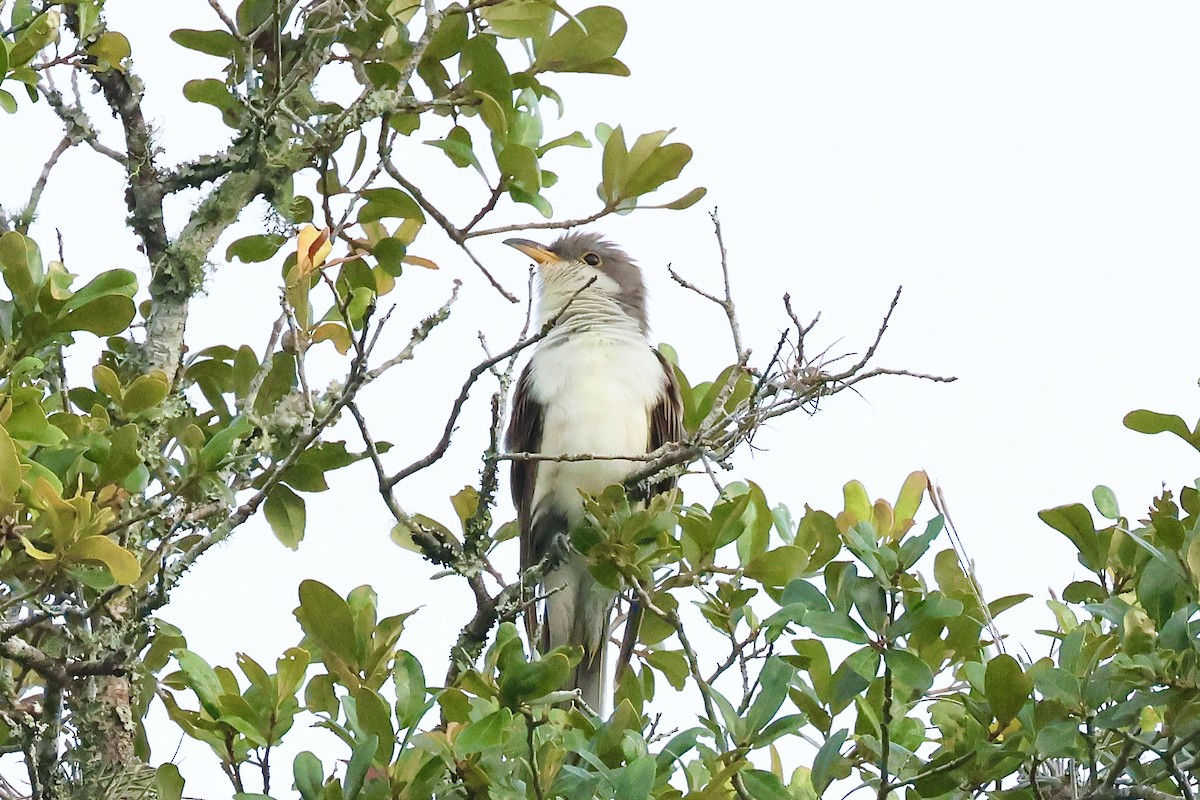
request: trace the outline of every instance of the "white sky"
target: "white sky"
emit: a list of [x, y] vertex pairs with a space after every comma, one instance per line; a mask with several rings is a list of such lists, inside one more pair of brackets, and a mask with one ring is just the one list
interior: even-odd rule
[[[631, 28], [621, 55], [633, 77], [549, 76], [568, 104], [564, 122], [547, 121], [549, 138], [605, 121], [635, 133], [675, 126], [697, 156], [663, 202], [701, 184], [709, 196], [688, 212], [641, 212], [593, 225], [626, 248], [647, 271], [655, 336], [675, 346], [693, 383], [712, 378], [732, 354], [718, 309], [672, 285], [665, 265], [715, 291], [720, 277], [707, 209], [719, 205], [747, 344], [765, 358], [786, 321], [779, 297], [789, 291], [802, 318], [823, 312], [814, 339], [838, 352], [865, 348], [897, 284], [906, 290], [877, 364], [959, 376], [951, 386], [885, 377], [823, 403], [819, 414], [780, 422], [757, 440], [767, 451], [738, 457], [736, 476], [761, 483], [770, 501], [840, 511], [842, 484], [857, 477], [874, 496], [892, 499], [908, 472], [924, 467], [942, 486], [988, 597], [1030, 591], [1036, 598], [1000, 619], [1000, 628], [1041, 655], [1030, 630], [1053, 625], [1041, 600], [1082, 573], [1063, 538], [1036, 519], [1038, 509], [1088, 499], [1094, 484], [1109, 484], [1132, 516], [1165, 484], [1176, 489], [1198, 473], [1196, 456], [1179, 440], [1129, 433], [1120, 418], [1136, 407], [1200, 416], [1195, 350], [1200, 289], [1200, 107], [1195, 82], [1200, 60], [1194, 41], [1200, 10], [1195, 4], [881, 2], [732, 5], [714, 2], [618, 2]], [[309, 498], [309, 534], [298, 553], [286, 551], [257, 519], [193, 569], [162, 616], [183, 628], [192, 647], [213, 663], [231, 664], [240, 650], [268, 665], [300, 636], [291, 613], [300, 579], [317, 577], [343, 593], [362, 582], [374, 585], [388, 614], [422, 605], [401, 642], [432, 662], [430, 681], [441, 679], [443, 655], [468, 613], [466, 590], [451, 579], [430, 584], [426, 564], [387, 541], [390, 522], [365, 467], [331, 475], [332, 492]], [[465, 281], [461, 304], [411, 363], [370, 387], [364, 403], [378, 437], [396, 443], [388, 462], [397, 469], [432, 448], [466, 369], [479, 358], [478, 329], [499, 349], [513, 339], [524, 313], [494, 294], [470, 263], [430, 228], [414, 251], [438, 259], [441, 272], [412, 269], [399, 283], [389, 345], [399, 348], [413, 322], [440, 304], [455, 276]], [[129, 33], [168, 165], [225, 143], [215, 111], [183, 102], [178, 88], [188, 77], [217, 76], [218, 61], [179, 49], [165, 38], [174, 27], [217, 28], [205, 3], [108, 2], [112, 28]], [[120, 174], [82, 147], [65, 158], [46, 195], [36, 237], [51, 250], [54, 226], [63, 230], [68, 268], [84, 275], [121, 265], [148, 274], [124, 227]], [[276, 307], [277, 266], [219, 263], [206, 297], [195, 304], [192, 349], [219, 342], [263, 347]], [[452, 521], [447, 497], [475, 479], [490, 387], [480, 386], [467, 408], [450, 458], [398, 487], [400, 501], [409, 509]], [[17, 209], [59, 133], [54, 123], [24, 112], [2, 121], [0, 204]], [[417, 148], [413, 175], [461, 221], [476, 209], [478, 188], [430, 148]], [[550, 160], [565, 181], [549, 193], [559, 216], [584, 215], [594, 209], [599, 153], [595, 148]], [[205, 749], [180, 751], [189, 794], [228, 791]], [[524, 291], [525, 260], [491, 240], [477, 250], [513, 290]], [[178, 735], [158, 728], [156, 759], [170, 759]], [[248, 213], [238, 235], [261, 229], [259, 213]], [[177, 230], [192, 199], [172, 209]], [[521, 209], [505, 221], [534, 220], [532, 209]], [[432, 124], [413, 139], [434, 138], [440, 129]]]

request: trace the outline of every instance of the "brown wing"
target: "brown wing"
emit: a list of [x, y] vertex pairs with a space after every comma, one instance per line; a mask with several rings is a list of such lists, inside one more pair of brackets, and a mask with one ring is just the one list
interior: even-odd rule
[[[544, 412], [543, 406], [532, 398], [531, 385], [532, 362], [522, 370], [513, 399], [512, 410], [505, 438], [505, 447], [510, 452], [538, 452], [541, 446]], [[532, 552], [530, 536], [533, 498], [538, 465], [537, 461], [513, 461], [511, 468], [511, 490], [513, 502], [517, 510], [521, 545], [520, 566], [523, 571], [537, 561]]]
[[[648, 444], [648, 451], [652, 451], [669, 442], [677, 442], [682, 440], [684, 436], [682, 399], [679, 385], [673, 365], [661, 353], [655, 352], [663, 369], [666, 386], [659, 403], [650, 411], [650, 434]], [[677, 484], [674, 477], [655, 484], [651, 490], [652, 495], [669, 490]]]
[[[650, 411], [650, 428], [648, 451], [652, 451], [669, 442], [681, 441], [684, 436], [682, 399], [678, 381], [672, 364], [660, 353], [656, 353], [665, 375], [665, 389], [659, 403]], [[616, 678], [619, 682], [623, 672], [629, 665], [633, 650], [637, 642], [642, 614], [640, 603], [633, 599], [630, 604], [616, 667]], [[651, 489], [651, 494], [668, 491], [675, 486], [677, 478], [669, 478], [656, 483]]]

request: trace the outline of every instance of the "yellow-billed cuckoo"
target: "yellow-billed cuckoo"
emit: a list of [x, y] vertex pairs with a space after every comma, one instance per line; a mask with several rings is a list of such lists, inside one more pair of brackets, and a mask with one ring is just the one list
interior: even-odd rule
[[[505, 443], [509, 451], [545, 454], [641, 455], [682, 437], [682, 405], [672, 367], [649, 345], [644, 283], [640, 270], [625, 253], [595, 234], [570, 233], [547, 247], [523, 238], [505, 241], [537, 262], [539, 324], [558, 317], [519, 378]], [[583, 518], [581, 491], [594, 495], [625, 479], [640, 463], [612, 459], [563, 462], [548, 461], [513, 461], [511, 486], [520, 529], [522, 570], [538, 563], [553, 544]], [[540, 645], [542, 652], [563, 645], [581, 646], [585, 654], [572, 683], [592, 709], [603, 710], [609, 618], [616, 595], [591, 577], [584, 556], [572, 550], [541, 581], [547, 593]], [[531, 641], [537, 626], [533, 610], [526, 615]]]

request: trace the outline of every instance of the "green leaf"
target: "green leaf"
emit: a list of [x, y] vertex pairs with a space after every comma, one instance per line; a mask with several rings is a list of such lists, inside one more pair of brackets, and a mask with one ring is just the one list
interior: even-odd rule
[[1182, 570], [1172, 553], [1170, 560], [1154, 558], [1147, 561], [1140, 575], [1137, 576], [1136, 593], [1138, 601], [1149, 616], [1161, 627], [1177, 608], [1183, 586]]
[[[784, 716], [774, 719], [756, 736], [753, 743], [755, 747], [764, 747], [781, 738], [788, 737], [794, 737], [809, 721], [808, 715], [804, 713], [797, 713]], [[795, 691], [800, 694], [798, 690], [789, 687], [788, 693]]]
[[463, 48], [467, 41], [468, 29], [468, 14], [445, 14], [443, 20], [425, 50], [424, 59], [435, 61], [442, 61], [458, 54]]
[[707, 189], [703, 187], [698, 187], [693, 189], [681, 197], [673, 201], [664, 204], [643, 206], [639, 204], [639, 208], [654, 209], [659, 209], [682, 210], [689, 208], [701, 200], [707, 193]]
[[677, 691], [684, 691], [689, 673], [689, 668], [687, 660], [682, 651], [653, 650], [645, 655], [646, 662], [662, 673], [672, 687]]
[[992, 659], [987, 663], [984, 688], [986, 697], [994, 715], [1002, 727], [1006, 725], [1014, 719], [1029, 697], [1032, 689], [1032, 681], [1023, 671], [1019, 663], [1012, 656], [1001, 654]]
[[617, 126], [608, 135], [604, 143], [604, 148], [602, 156], [602, 172], [601, 195], [608, 205], [614, 205], [624, 196], [620, 181], [628, 154], [626, 148], [623, 130], [621, 126]]
[[282, 473], [280, 481], [299, 491], [308, 492], [323, 492], [329, 489], [324, 473], [318, 469], [309, 465], [296, 463]]
[[188, 29], [177, 29], [170, 34], [170, 39], [181, 46], [193, 50], [210, 55], [225, 58], [233, 58], [240, 48], [237, 38], [225, 30], [207, 30], [203, 31]]
[[124, 71], [120, 64], [132, 54], [128, 39], [123, 34], [113, 31], [105, 31], [87, 48], [87, 52], [98, 60], [101, 66], [105, 65], [119, 71]]
[[236, 258], [244, 263], [257, 263], [266, 261], [273, 257], [288, 239], [284, 236], [279, 234], [258, 234], [239, 239], [231, 243], [226, 251], [225, 257], [226, 261], [231, 261]]
[[100, 297], [59, 317], [52, 327], [55, 332], [87, 331], [99, 336], [114, 336], [124, 332], [128, 328], [136, 313], [134, 301], [127, 296], [112, 294]]
[[136, 582], [141, 572], [140, 564], [134, 554], [123, 548], [114, 541], [103, 535], [85, 537], [73, 545], [67, 553], [67, 559], [74, 561], [95, 561], [105, 564], [117, 584], [130, 585]]
[[843, 729], [830, 736], [820, 748], [813, 762], [811, 777], [813, 787], [817, 796], [822, 796], [829, 785], [840, 773], [840, 767], [843, 760], [840, 749], [846, 740], [849, 730]]
[[549, 37], [539, 50], [532, 68], [534, 72], [550, 71], [557, 72], [585, 72], [613, 70], [611, 61], [625, 38], [627, 26], [624, 16], [615, 8], [600, 6], [586, 9], [578, 13], [575, 20], [569, 20]]
[[156, 800], [181, 800], [184, 786], [184, 780], [175, 764], [167, 762], [160, 765], [155, 771], [154, 785]]
[[879, 652], [868, 646], [853, 653], [845, 659], [832, 676], [829, 703], [835, 712], [839, 712], [866, 689], [878, 673], [880, 658]]
[[797, 546], [785, 545], [762, 554], [754, 558], [745, 566], [745, 576], [771, 588], [781, 588], [786, 586], [803, 572], [808, 564], [808, 554]]
[[1010, 595], [1000, 598], [989, 603], [988, 608], [989, 613], [994, 617], [1009, 609], [1015, 607], [1033, 596], [1027, 593]]
[[223, 122], [231, 127], [237, 127], [239, 117], [243, 108], [241, 101], [234, 96], [226, 84], [222, 80], [210, 79], [191, 79], [184, 84], [183, 93], [186, 99], [191, 102], [211, 105], [221, 112]]
[[1075, 545], [1079, 552], [1078, 559], [1083, 566], [1093, 571], [1102, 570], [1105, 565], [1104, 555], [1100, 551], [1100, 542], [1090, 512], [1081, 504], [1076, 503], [1041, 511], [1038, 515], [1045, 523], [1067, 536]]
[[200, 450], [199, 457], [202, 464], [209, 470], [215, 469], [230, 453], [236, 442], [253, 429], [253, 425], [246, 417], [238, 416], [224, 428], [215, 433], [212, 437]]
[[35, 244], [16, 231], [10, 231], [0, 236], [0, 268], [3, 272], [4, 281], [12, 293], [15, 300], [31, 301], [36, 294], [42, 278], [39, 255]]
[[[1187, 549], [1185, 556], [1186, 564], [1194, 586], [1200, 589], [1200, 535], [1196, 535], [1192, 540]], [[7, 495], [7, 491], [0, 491], [0, 503], [2, 504]], [[5, 486], [5, 481], [0, 477], [0, 490]]]
[[814, 609], [804, 614], [802, 624], [812, 630], [814, 634], [822, 638], [829, 637], [840, 639], [857, 644], [866, 644], [871, 640], [860, 625], [847, 614], [835, 611], [825, 611]]
[[23, 470], [14, 441], [4, 427], [0, 425], [0, 515], [8, 515], [13, 510], [15, 501], [21, 486]]
[[390, 187], [364, 190], [360, 193], [367, 201], [358, 214], [358, 223], [374, 222], [384, 218], [414, 219], [424, 223], [425, 217], [417, 202], [401, 189]]
[[184, 674], [188, 686], [196, 695], [200, 703], [207, 713], [215, 719], [221, 717], [221, 710], [216, 698], [223, 692], [219, 679], [209, 664], [197, 654], [187, 649], [181, 649], [174, 652], [176, 660]]
[[940, 513], [928, 523], [924, 532], [917, 536], [905, 539], [901, 545], [898, 556], [898, 565], [901, 570], [907, 570], [914, 566], [926, 552], [943, 528], [944, 518]]
[[483, 8], [478, 13], [487, 21], [491, 32], [503, 38], [527, 38], [536, 41], [544, 40], [549, 34], [554, 14], [553, 5], [542, 0], [510, 0], [510, 2]]
[[508, 188], [517, 188], [532, 196], [541, 188], [541, 174], [536, 156], [533, 150], [522, 145], [509, 142], [497, 156], [497, 163]]
[[913, 653], [903, 650], [893, 648], [886, 651], [884, 658], [896, 681], [912, 690], [913, 696], [920, 697], [931, 687], [934, 680], [934, 674], [931, 668], [921, 659]]
[[351, 758], [346, 770], [344, 785], [344, 794], [345, 800], [354, 800], [359, 794], [363, 786], [378, 745], [378, 738], [374, 735], [370, 735], [356, 744]]
[[264, 505], [264, 514], [278, 540], [289, 548], [295, 550], [304, 536], [306, 519], [306, 505], [304, 499], [281, 482], [273, 488], [268, 496]]
[[1192, 433], [1183, 419], [1176, 415], [1171, 415], [1145, 410], [1136, 410], [1127, 414], [1123, 421], [1126, 427], [1134, 431], [1147, 434], [1155, 434], [1165, 432], [1174, 434], [1190, 444], [1200, 451], [1200, 433]]
[[782, 784], [780, 778], [770, 772], [757, 769], [746, 769], [740, 773], [742, 782], [749, 796], [755, 800], [792, 800], [793, 796]]
[[153, 373], [139, 376], [124, 392], [120, 400], [121, 408], [132, 415], [159, 405], [167, 396], [170, 388], [164, 373], [156, 369]]
[[296, 647], [288, 649], [276, 662], [276, 668], [277, 700], [285, 701], [293, 697], [302, 682], [310, 660], [310, 655], [306, 650]]
[[[235, 17], [238, 31], [243, 35], [247, 35], [265, 25], [280, 7], [278, 0], [243, 0], [238, 5]], [[272, 26], [279, 26], [283, 20], [275, 19]]]
[[852, 518], [847, 528], [858, 522], [870, 520], [872, 516], [872, 505], [864, 485], [860, 481], [852, 480], [844, 485], [843, 490], [845, 513]]
[[1062, 595], [1063, 600], [1069, 603], [1079, 604], [1091, 601], [1096, 602], [1101, 602], [1107, 598], [1108, 594], [1104, 588], [1094, 581], [1073, 581], [1063, 590]]
[[101, 273], [69, 297], [64, 304], [65, 309], [76, 309], [98, 298], [111, 295], [121, 295], [126, 297], [133, 298], [137, 291], [137, 281], [136, 276], [132, 271], [124, 269], [115, 269]]
[[304, 580], [299, 587], [300, 606], [296, 615], [304, 631], [314, 638], [323, 649], [340, 658], [344, 663], [354, 665], [357, 661], [357, 644], [355, 639], [353, 618], [346, 601], [329, 587], [315, 580]]
[[536, 152], [539, 158], [543, 156], [548, 152], [559, 147], [568, 146], [582, 148], [590, 148], [592, 145], [585, 135], [578, 131], [576, 131], [568, 135], [547, 142], [537, 147]]
[[1108, 487], [1103, 485], [1099, 485], [1094, 488], [1092, 493], [1093, 501], [1099, 513], [1107, 519], [1116, 520], [1120, 518], [1119, 506], [1114, 492]]
[[460, 756], [464, 756], [482, 751], [492, 746], [501, 745], [507, 736], [506, 730], [513, 720], [512, 712], [507, 708], [501, 708], [465, 726], [454, 740], [455, 753]]
[[443, 140], [426, 140], [425, 144], [443, 150], [456, 167], [463, 168], [470, 166], [474, 168], [481, 176], [485, 175], [482, 167], [475, 152], [469, 131], [461, 126], [454, 126]]
[[[15, 114], [18, 110], [18, 105], [16, 99], [11, 93], [4, 89], [0, 89], [0, 108], [9, 114]], [[4, 49], [0, 46], [0, 50]]]
[[510, 669], [503, 672], [500, 678], [500, 701], [510, 707], [541, 697], [562, 687], [569, 677], [572, 667], [571, 662], [563, 652], [554, 651], [536, 662], [514, 664]]
[[[652, 192], [667, 182], [677, 178], [692, 157], [693, 151], [688, 145], [681, 143], [672, 143], [658, 147], [633, 169], [624, 182], [624, 197], [635, 197]], [[632, 161], [637, 147], [630, 154]]]
[[364, 685], [353, 691], [353, 720], [356, 731], [376, 737], [378, 741], [378, 748], [374, 756], [375, 761], [385, 764], [390, 762], [396, 743], [395, 731], [392, 726], [390, 709], [388, 705], [378, 693]]
[[752, 736], [771, 722], [787, 697], [790, 684], [796, 669], [778, 657], [769, 657], [763, 668], [759, 680], [759, 692], [745, 715], [747, 732]]
[[614, 800], [649, 800], [651, 791], [654, 786], [656, 771], [656, 761], [651, 755], [643, 755], [634, 760], [618, 771], [613, 782]]
[[320, 800], [324, 783], [324, 773], [322, 763], [316, 755], [308, 751], [303, 751], [296, 756], [293, 762], [294, 785], [304, 800]]
[[61, 13], [57, 10], [51, 10], [38, 15], [21, 33], [9, 52], [9, 59], [10, 67], [24, 66], [32, 60], [42, 48], [54, 41], [57, 35], [61, 20]]

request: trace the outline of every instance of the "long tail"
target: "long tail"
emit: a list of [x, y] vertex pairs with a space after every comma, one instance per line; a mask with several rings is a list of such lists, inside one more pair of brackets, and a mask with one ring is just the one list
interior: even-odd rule
[[578, 689], [583, 700], [592, 710], [603, 715], [608, 704], [606, 679], [607, 651], [605, 644], [601, 644], [598, 652], [590, 652], [585, 648], [583, 658], [576, 670], [573, 681], [574, 688]]
[[637, 645], [642, 615], [642, 607], [640, 601], [635, 597], [627, 597], [628, 607], [622, 640], [615, 668], [614, 682], [619, 685], [623, 672], [629, 668], [634, 649]]
[[593, 710], [602, 715], [607, 709], [607, 643], [609, 618], [616, 594], [596, 584], [587, 569], [586, 562], [582, 557], [573, 557], [545, 578], [544, 585], [549, 593], [546, 602], [546, 615], [542, 641], [543, 652], [561, 645], [582, 647], [583, 657], [572, 678], [571, 688], [578, 689], [584, 702]]

